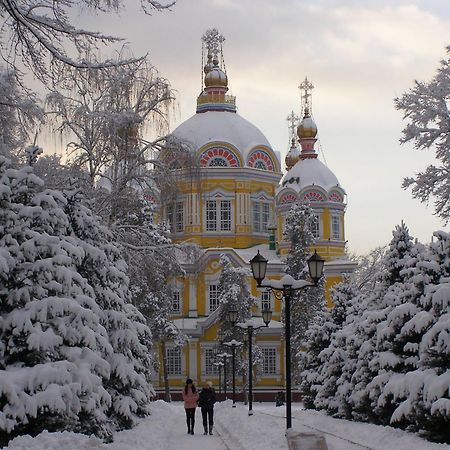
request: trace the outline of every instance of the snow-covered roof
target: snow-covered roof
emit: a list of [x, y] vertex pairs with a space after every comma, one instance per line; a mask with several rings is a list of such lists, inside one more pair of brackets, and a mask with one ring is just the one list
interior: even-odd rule
[[284, 188], [288, 188], [292, 189], [298, 193], [308, 186], [318, 186], [329, 192], [332, 188], [337, 187], [343, 190], [342, 186], [340, 186], [338, 179], [330, 169], [317, 158], [308, 158], [304, 159], [301, 159], [285, 174], [280, 183], [281, 185], [276, 192], [280, 192]]
[[280, 257], [275, 250], [270, 250], [268, 244], [261, 244], [247, 248], [239, 249], [233, 249], [233, 251], [239, 255], [244, 261], [248, 263], [256, 254], [259, 251], [261, 255], [267, 259], [269, 264], [278, 264], [283, 263]]
[[[195, 114], [177, 127], [172, 134], [180, 139], [186, 140], [191, 143], [196, 151], [206, 144], [217, 141], [231, 144], [239, 151], [245, 164], [250, 151], [256, 147], [261, 146], [272, 148], [269, 142], [260, 130], [248, 121], [236, 113], [224, 111], [208, 111]], [[280, 165], [280, 156], [279, 152], [274, 152], [278, 160]]]

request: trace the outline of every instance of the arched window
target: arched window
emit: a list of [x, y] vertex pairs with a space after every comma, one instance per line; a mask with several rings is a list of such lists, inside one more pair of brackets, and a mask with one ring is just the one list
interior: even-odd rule
[[203, 152], [200, 156], [199, 160], [201, 167], [239, 167], [240, 165], [238, 157], [229, 149], [224, 147], [211, 147]]
[[208, 164], [209, 167], [228, 167], [228, 163], [227, 160], [221, 157], [215, 157], [211, 159]]
[[261, 170], [270, 171], [274, 172], [274, 163], [270, 155], [266, 152], [262, 150], [255, 150], [248, 156], [247, 166], [253, 168]]

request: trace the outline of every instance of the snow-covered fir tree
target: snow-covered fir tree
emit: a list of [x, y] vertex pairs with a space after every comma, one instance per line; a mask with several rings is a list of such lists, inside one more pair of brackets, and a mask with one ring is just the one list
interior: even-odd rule
[[113, 350], [101, 320], [102, 312], [97, 302], [94, 288], [78, 270], [86, 261], [87, 256], [78, 239], [72, 235], [71, 225], [64, 211], [67, 203], [63, 195], [56, 191], [42, 191], [43, 182], [33, 174], [32, 168], [27, 166], [18, 170], [12, 169], [4, 158], [0, 157], [0, 429], [3, 443], [18, 434], [37, 434], [44, 430], [71, 430], [108, 437], [111, 431], [108, 425], [107, 412], [111, 405], [111, 397], [104, 385], [110, 376]]
[[[313, 210], [308, 203], [297, 203], [290, 209], [286, 219], [285, 239], [290, 243], [290, 249], [286, 259], [286, 273], [292, 276], [296, 279], [304, 279], [308, 277], [308, 266], [307, 261], [310, 255], [310, 247], [314, 244], [315, 240], [312, 230], [315, 225], [317, 218]], [[325, 308], [324, 287], [322, 278], [317, 286], [293, 292], [291, 300], [291, 337], [292, 365], [294, 377], [298, 379], [299, 374], [297, 357], [302, 347], [306, 331], [316, 315], [322, 312]]]
[[373, 399], [379, 397], [380, 389], [376, 389], [372, 381], [378, 374], [382, 366], [389, 366], [397, 363], [396, 358], [389, 358], [390, 355], [379, 351], [379, 339], [380, 331], [385, 325], [389, 315], [394, 306], [403, 302], [401, 292], [404, 286], [406, 274], [405, 269], [411, 262], [411, 254], [413, 246], [412, 238], [404, 222], [394, 228], [392, 239], [384, 257], [384, 270], [380, 275], [380, 279], [372, 293], [367, 295], [365, 302], [367, 307], [358, 321], [355, 332], [362, 342], [358, 355], [355, 370], [352, 376], [351, 383], [353, 387], [350, 399], [353, 409], [352, 413], [356, 419], [376, 421], [379, 416], [374, 409]]
[[[241, 328], [233, 326], [228, 319], [228, 313], [231, 309], [237, 311], [237, 323], [244, 323], [252, 318], [251, 308], [256, 304], [256, 298], [252, 296], [249, 288], [248, 279], [252, 276], [247, 268], [234, 267], [227, 255], [221, 255], [220, 262], [222, 269], [220, 276], [218, 285], [220, 290], [219, 299], [219, 314], [218, 319], [220, 324], [218, 332], [223, 342], [228, 342], [234, 339], [239, 342], [247, 342], [247, 331]], [[247, 381], [249, 372], [248, 361], [247, 345], [242, 345], [236, 352], [236, 371], [242, 375]], [[254, 371], [254, 377], [262, 361], [262, 352], [259, 346], [253, 344], [252, 358]], [[219, 351], [229, 352], [229, 348], [220, 344]]]
[[413, 241], [404, 223], [394, 229], [392, 240], [380, 266], [385, 267], [380, 274], [372, 292], [360, 292], [353, 287], [345, 292], [339, 287], [344, 296], [333, 294], [338, 305], [340, 297], [346, 307], [337, 309], [330, 338], [324, 331], [329, 327], [326, 320], [322, 321], [321, 327], [313, 327], [308, 332], [308, 347], [304, 360], [308, 363], [304, 371], [305, 387], [309, 407], [322, 408], [336, 416], [397, 426], [422, 432], [435, 441], [450, 442], [449, 428], [450, 380], [449, 358], [450, 342], [450, 233], [434, 232], [435, 241], [426, 246]]
[[[301, 390], [309, 399], [307, 406], [319, 409], [324, 409], [333, 414], [337, 412], [338, 406], [335, 397], [337, 386], [337, 380], [341, 377], [346, 355], [343, 343], [345, 334], [341, 334], [344, 325], [352, 315], [352, 307], [358, 296], [355, 286], [348, 278], [332, 288], [331, 295], [333, 306], [330, 312], [325, 312], [320, 316], [318, 323], [309, 328], [307, 332], [307, 340], [305, 344], [305, 353], [301, 352], [300, 366], [303, 371], [301, 375]], [[317, 357], [311, 357], [314, 353]], [[310, 347], [313, 351], [311, 355]]]
[[391, 377], [385, 386], [378, 402], [382, 408], [391, 401], [395, 407], [391, 419], [391, 423], [424, 432], [432, 439], [450, 443], [450, 370], [449, 366], [450, 344], [450, 289], [449, 285], [450, 273], [450, 234], [441, 231], [433, 233], [436, 241], [432, 243], [419, 254], [416, 263], [410, 267], [411, 277], [411, 284], [405, 287], [408, 293], [412, 291], [414, 295], [409, 295], [406, 302], [396, 307], [391, 314], [391, 320], [399, 329], [395, 339], [409, 358], [409, 370], [398, 373]]
[[146, 323], [146, 319], [131, 303], [131, 294], [129, 288], [129, 280], [126, 274], [127, 267], [109, 230], [100, 224], [99, 220], [81, 201], [81, 195], [78, 190], [66, 191], [67, 205], [65, 209], [74, 234], [79, 240], [79, 245], [85, 252], [83, 263], [77, 268], [93, 288], [97, 302], [101, 310], [101, 322], [108, 334], [109, 341], [113, 350], [107, 359], [111, 367], [110, 378], [104, 383], [111, 397], [112, 403], [108, 414], [117, 429], [128, 428], [135, 424], [136, 418], [149, 414], [149, 403], [154, 393], [150, 380], [152, 364], [152, 347], [151, 332]]

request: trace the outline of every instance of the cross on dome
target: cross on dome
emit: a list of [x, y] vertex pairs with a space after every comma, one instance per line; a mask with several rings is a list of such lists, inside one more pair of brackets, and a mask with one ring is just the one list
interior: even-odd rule
[[295, 139], [297, 126], [300, 119], [299, 117], [295, 115], [294, 111], [291, 111], [291, 112], [286, 119], [288, 122], [288, 127], [290, 132], [289, 136], [290, 140]]
[[311, 102], [310, 100], [312, 96], [311, 92], [314, 88], [314, 87], [310, 81], [305, 76], [305, 80], [300, 84], [298, 88], [300, 89], [301, 93], [301, 95], [302, 109], [305, 116], [310, 114], [311, 108]]
[[218, 56], [221, 51], [221, 46], [225, 39], [223, 35], [215, 28], [210, 28], [212, 29], [208, 29], [202, 37], [202, 40], [206, 48], [208, 56], [210, 55], [215, 59], [213, 60], [218, 60]]

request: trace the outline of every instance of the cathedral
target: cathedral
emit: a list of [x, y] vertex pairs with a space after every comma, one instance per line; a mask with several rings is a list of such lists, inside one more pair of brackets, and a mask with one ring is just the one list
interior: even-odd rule
[[[312, 117], [311, 100], [312, 85], [307, 79], [301, 84], [302, 96], [301, 120], [292, 113], [288, 118], [291, 132], [290, 147], [285, 160], [286, 171], [284, 175], [280, 152], [273, 148], [261, 131], [237, 112], [236, 98], [228, 94], [229, 81], [225, 68], [222, 49], [224, 38], [216, 29], [210, 29], [202, 38], [204, 67], [203, 88], [197, 99], [196, 113], [171, 132], [174, 138], [188, 144], [191, 158], [197, 170], [186, 170], [180, 162], [172, 165], [177, 173], [177, 193], [174, 201], [162, 202], [160, 214], [170, 223], [173, 242], [193, 242], [201, 249], [189, 260], [183, 261], [185, 275], [175, 281], [172, 309], [172, 322], [189, 337], [187, 344], [181, 348], [165, 342], [166, 365], [171, 391], [179, 391], [188, 377], [199, 385], [210, 379], [217, 387], [219, 380], [218, 367], [215, 363], [218, 324], [220, 256], [225, 253], [236, 267], [250, 268], [249, 261], [258, 251], [268, 260], [267, 279], [280, 279], [284, 274], [284, 257], [289, 250], [289, 244], [283, 237], [286, 216], [291, 206], [298, 201], [308, 200], [317, 217], [313, 231], [316, 241], [313, 248], [325, 259], [324, 273], [327, 302], [330, 308], [329, 288], [342, 279], [342, 273], [354, 271], [355, 265], [345, 255], [345, 222], [346, 192], [330, 169], [319, 160], [315, 147], [318, 129]], [[252, 311], [253, 317], [260, 317], [263, 309], [268, 308], [274, 312], [269, 327], [260, 329], [255, 338], [263, 357], [262, 369], [254, 385], [254, 399], [274, 398], [273, 393], [284, 388], [284, 332], [281, 319], [282, 301], [267, 292], [257, 291], [255, 280], [249, 275], [248, 283], [252, 293], [259, 301]], [[157, 391], [162, 391], [164, 386], [162, 369], [155, 375], [154, 384]], [[238, 389], [242, 384], [242, 379], [236, 378]]]

